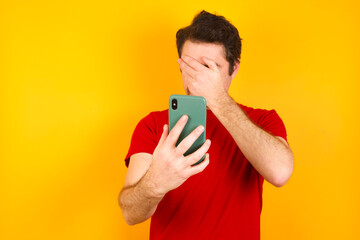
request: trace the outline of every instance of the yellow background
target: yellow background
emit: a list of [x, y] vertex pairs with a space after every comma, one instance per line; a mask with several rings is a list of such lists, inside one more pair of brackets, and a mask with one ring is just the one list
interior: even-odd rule
[[183, 93], [175, 45], [175, 34], [178, 29], [190, 23], [195, 13], [203, 9], [226, 16], [238, 29], [243, 40], [243, 50], [239, 72], [230, 89], [231, 95], [239, 102], [252, 107], [271, 109], [275, 108], [286, 124], [289, 140], [295, 156], [295, 169], [291, 180], [282, 188], [276, 188], [265, 182], [261, 230], [262, 239], [360, 239], [359, 137], [360, 105], [359, 97], [360, 63], [360, 3], [356, 0], [329, 1], [321, 0], [290, 1], [286, 0], [258, 1], [124, 1], [18, 1], [0, 1], [0, 81], [0, 239], [146, 239], [148, 235], [149, 221], [134, 227], [126, 226], [117, 203], [118, 193], [122, 186], [126, 172], [123, 159], [128, 149], [132, 132], [138, 121], [151, 111], [166, 109], [169, 94]]

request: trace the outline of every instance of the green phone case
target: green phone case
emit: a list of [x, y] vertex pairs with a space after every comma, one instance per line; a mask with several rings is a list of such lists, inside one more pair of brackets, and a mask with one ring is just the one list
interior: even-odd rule
[[[205, 129], [203, 133], [199, 137], [187, 151], [184, 155], [184, 157], [194, 152], [203, 145], [206, 139], [206, 102], [205, 98], [197, 96], [181, 95], [171, 95], [169, 99], [169, 133], [176, 124], [179, 119], [184, 115], [188, 115], [188, 120], [186, 125], [180, 135], [176, 144], [176, 146], [199, 125], [203, 125]], [[177, 107], [175, 110], [173, 107], [173, 102], [174, 98], [177, 102]], [[205, 154], [198, 162], [193, 165], [198, 164], [204, 160]]]

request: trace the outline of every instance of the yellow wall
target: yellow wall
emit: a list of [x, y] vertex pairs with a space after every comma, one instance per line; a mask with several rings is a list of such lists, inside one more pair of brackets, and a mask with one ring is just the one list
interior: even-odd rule
[[123, 160], [128, 148], [132, 132], [137, 122], [150, 111], [165, 109], [170, 94], [183, 93], [175, 46], [175, 34], [178, 28], [189, 24], [194, 14], [203, 9], [224, 15], [237, 26], [243, 41], [243, 49], [240, 70], [230, 90], [231, 94], [237, 101], [250, 106], [277, 110], [287, 126], [289, 140], [295, 155], [295, 168], [293, 176], [285, 187], [278, 189], [266, 183], [264, 187], [264, 203], [261, 233], [263, 239], [360, 239], [359, 227], [360, 217], [359, 164], [360, 104], [359, 98], [360, 62], [360, 3], [356, 0], [329, 1], [323, 0], [290, 1], [286, 0], [258, 1], [198, 1], [186, 0], [175, 2], [131, 1], [125, 4], [121, 1], [8, 1], [0, 1], [0, 239], [143, 239], [148, 236], [149, 221], [134, 227], [126, 226], [117, 203], [117, 195], [123, 183], [126, 171]]

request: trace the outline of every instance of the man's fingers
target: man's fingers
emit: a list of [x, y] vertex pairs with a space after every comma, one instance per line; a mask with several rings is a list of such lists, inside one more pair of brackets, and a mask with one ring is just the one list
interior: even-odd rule
[[180, 142], [176, 149], [177, 152], [181, 154], [184, 154], [192, 145], [198, 138], [203, 132], [204, 131], [204, 127], [201, 125], [196, 128], [185, 138]]
[[178, 121], [172, 129], [169, 134], [167, 139], [166, 140], [171, 146], [175, 146], [176, 143], [181, 133], [187, 122], [188, 118], [188, 116], [187, 115], [183, 115]]
[[188, 72], [183, 71], [182, 74], [183, 80], [187, 81], [188, 82], [194, 81], [193, 80], [192, 76], [187, 73]]
[[163, 143], [166, 139], [168, 135], [168, 126], [166, 123], [163, 127], [163, 131], [160, 139], [158, 145], [164, 144]]
[[185, 157], [187, 166], [191, 166], [200, 160], [206, 153], [210, 147], [211, 143], [211, 142], [208, 138], [203, 145], [201, 147], [191, 154]]
[[210, 69], [217, 72], [219, 71], [218, 67], [215, 62], [208, 58], [204, 57], [202, 58], [205, 63], [207, 64], [205, 65], [208, 65]]
[[209, 162], [209, 155], [210, 154], [206, 153], [204, 161], [195, 166], [191, 166], [188, 170], [188, 175], [189, 177], [201, 172], [208, 166]]
[[197, 71], [188, 64], [182, 59], [180, 59], [178, 60], [180, 68], [182, 73], [186, 72], [187, 74], [192, 75], [190, 76], [196, 75]]
[[193, 69], [198, 72], [204, 70], [206, 67], [198, 61], [195, 59], [189, 56], [185, 55], [183, 57], [182, 55], [182, 60], [189, 66]]

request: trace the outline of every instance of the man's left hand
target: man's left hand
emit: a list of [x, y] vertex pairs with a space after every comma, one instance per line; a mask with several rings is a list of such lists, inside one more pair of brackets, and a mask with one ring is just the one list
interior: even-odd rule
[[178, 61], [182, 74], [183, 80], [188, 88], [189, 94], [197, 96], [201, 96], [205, 98], [210, 109], [212, 105], [216, 103], [220, 99], [227, 94], [219, 69], [215, 62], [207, 58], [203, 57], [202, 59], [205, 64], [201, 63], [195, 59], [189, 56], [182, 56]]

